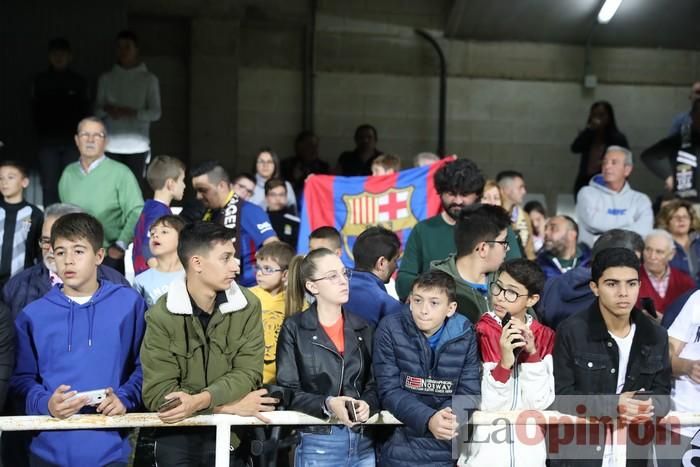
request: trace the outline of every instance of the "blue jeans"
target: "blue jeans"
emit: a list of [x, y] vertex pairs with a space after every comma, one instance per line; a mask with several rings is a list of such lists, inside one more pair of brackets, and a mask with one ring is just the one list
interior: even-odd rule
[[355, 432], [344, 426], [333, 426], [330, 434], [301, 433], [301, 439], [295, 453], [295, 467], [372, 467], [376, 466], [375, 459], [374, 444], [371, 439], [359, 432]]

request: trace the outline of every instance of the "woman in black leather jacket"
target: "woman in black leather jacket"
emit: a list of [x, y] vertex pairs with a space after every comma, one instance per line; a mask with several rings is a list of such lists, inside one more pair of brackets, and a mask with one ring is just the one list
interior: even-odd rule
[[[328, 249], [311, 251], [303, 260], [295, 259], [290, 266], [288, 288], [297, 288], [297, 292], [305, 290], [317, 299], [307, 311], [293, 315], [285, 320], [279, 335], [277, 347], [277, 384], [291, 392], [290, 408], [320, 418], [333, 417], [343, 425], [304, 427], [296, 453], [295, 466], [310, 465], [335, 467], [339, 465], [375, 466], [374, 444], [359, 424], [366, 421], [379, 405], [375, 382], [372, 372], [372, 357], [373, 329], [362, 319], [344, 310], [341, 306], [348, 301], [350, 271], [345, 268], [339, 258]], [[354, 408], [356, 422], [352, 420], [347, 408], [348, 403]]]

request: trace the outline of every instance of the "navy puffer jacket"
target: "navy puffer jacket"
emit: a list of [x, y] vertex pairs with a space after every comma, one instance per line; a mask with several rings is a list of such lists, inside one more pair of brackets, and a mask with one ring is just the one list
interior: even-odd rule
[[384, 466], [420, 465], [421, 467], [454, 465], [451, 442], [436, 439], [428, 429], [429, 419], [438, 411], [451, 405], [454, 395], [480, 395], [480, 364], [474, 332], [470, 321], [457, 313], [448, 319], [435, 351], [430, 348], [426, 338], [414, 323], [409, 308], [405, 307], [401, 313], [390, 315], [382, 320], [376, 331], [373, 358], [374, 371], [381, 405], [405, 425], [396, 429], [381, 450], [380, 463]]

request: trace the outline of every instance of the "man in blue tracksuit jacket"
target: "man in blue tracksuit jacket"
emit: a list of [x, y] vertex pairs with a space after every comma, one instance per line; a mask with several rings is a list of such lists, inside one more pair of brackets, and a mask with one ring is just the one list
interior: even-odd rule
[[421, 275], [414, 283], [410, 297], [410, 308], [384, 318], [375, 332], [373, 363], [381, 405], [405, 425], [396, 429], [381, 449], [380, 465], [387, 466], [419, 465], [423, 467], [453, 466], [456, 461], [452, 455], [451, 441], [456, 433], [456, 417], [451, 408], [454, 396], [475, 396], [480, 394], [480, 364], [474, 332], [470, 321], [459, 313], [455, 313], [457, 305], [454, 279], [443, 271], [433, 270]]
[[[11, 390], [24, 400], [27, 415], [50, 415], [57, 418], [67, 418], [76, 413], [101, 413], [106, 416], [123, 414], [140, 406], [142, 379], [139, 351], [145, 328], [144, 315], [146, 306], [141, 296], [133, 289], [104, 280], [97, 281], [97, 267], [104, 257], [102, 226], [89, 214], [77, 213], [63, 216], [53, 226], [51, 237], [58, 273], [64, 284], [54, 286], [45, 296], [29, 304], [18, 316], [15, 323], [17, 337], [16, 366], [11, 381]], [[125, 432], [118, 430], [39, 431], [30, 443], [30, 466], [126, 466], [131, 449]], [[106, 398], [99, 405], [89, 406], [84, 396], [71, 399], [76, 393], [106, 389]]]

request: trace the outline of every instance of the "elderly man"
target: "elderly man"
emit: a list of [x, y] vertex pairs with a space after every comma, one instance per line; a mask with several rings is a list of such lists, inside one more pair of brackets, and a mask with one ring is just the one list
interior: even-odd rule
[[[54, 257], [49, 240], [52, 227], [56, 220], [64, 215], [72, 213], [83, 212], [83, 210], [77, 206], [69, 204], [61, 204], [57, 203], [47, 207], [45, 211], [45, 219], [42, 227], [41, 238], [39, 244], [41, 250], [43, 261], [13, 276], [5, 285], [2, 291], [2, 301], [10, 307], [13, 320], [27, 304], [43, 296], [55, 284], [60, 283], [60, 279], [56, 273], [56, 269]], [[112, 268], [101, 264], [98, 268], [98, 280], [107, 280], [114, 283], [130, 286], [124, 276]]]
[[204, 221], [217, 223], [237, 231], [234, 237], [235, 253], [241, 264], [240, 285], [247, 287], [255, 286], [255, 251], [264, 244], [279, 240], [271, 224], [267, 213], [258, 206], [248, 202], [238, 194], [235, 187], [226, 171], [218, 161], [207, 161], [192, 169], [192, 183], [197, 198], [207, 210], [202, 218]]
[[643, 266], [640, 271], [640, 288], [638, 304], [640, 308], [642, 299], [651, 298], [657, 312], [662, 313], [666, 310], [667, 306], [674, 302], [677, 298], [695, 287], [694, 280], [686, 273], [668, 265], [675, 253], [675, 245], [672, 237], [666, 230], [654, 229], [645, 237], [645, 246], [643, 252]]
[[582, 188], [578, 194], [578, 202], [576, 208], [576, 216], [579, 222], [580, 232], [580, 240], [591, 247], [595, 241], [602, 233], [612, 229], [622, 229], [634, 231], [643, 237], [653, 228], [653, 214], [651, 202], [648, 196], [631, 188], [627, 180], [633, 169], [633, 157], [631, 151], [619, 146], [610, 146], [606, 151], [602, 163], [602, 173], [593, 177], [590, 181], [589, 186]]
[[104, 123], [98, 117], [86, 117], [78, 125], [75, 141], [80, 153], [79, 160], [67, 166], [59, 180], [59, 194], [61, 202], [75, 204], [99, 220], [104, 229], [104, 247], [107, 253], [103, 263], [124, 273], [124, 253], [133, 238], [135, 227], [144, 205], [142, 194], [136, 179], [127, 166], [110, 158], [105, 155], [105, 148], [108, 143], [108, 137]]
[[570, 217], [565, 215], [558, 215], [549, 219], [545, 228], [545, 239], [543, 251], [538, 254], [536, 262], [540, 265], [545, 274], [547, 279], [561, 275], [574, 268], [583, 264], [587, 263], [590, 257], [590, 249], [578, 245], [578, 238], [579, 232], [577, 223]]

